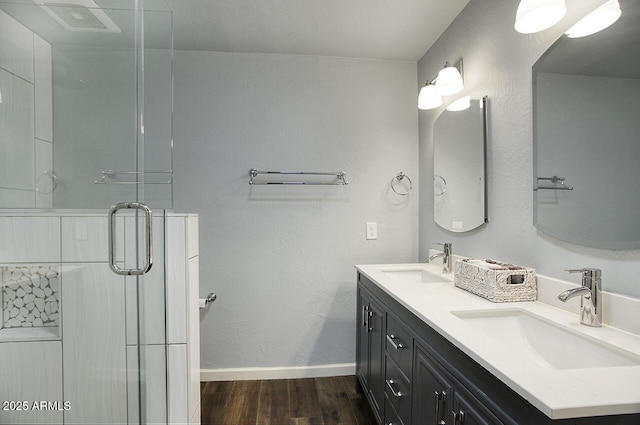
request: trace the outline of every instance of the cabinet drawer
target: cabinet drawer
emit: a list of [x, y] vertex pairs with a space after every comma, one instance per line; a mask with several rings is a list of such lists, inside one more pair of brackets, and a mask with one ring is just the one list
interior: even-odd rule
[[411, 401], [410, 384], [401, 371], [398, 366], [389, 355], [385, 355], [385, 361], [386, 365], [385, 372], [385, 393], [386, 397], [397, 413], [402, 422], [409, 424], [411, 415]]
[[410, 380], [412, 375], [411, 371], [412, 365], [412, 335], [402, 322], [393, 315], [387, 312], [386, 343], [386, 351], [394, 360], [406, 378]]
[[394, 408], [387, 397], [385, 397], [385, 411], [384, 420], [383, 425], [405, 425], [399, 417]]

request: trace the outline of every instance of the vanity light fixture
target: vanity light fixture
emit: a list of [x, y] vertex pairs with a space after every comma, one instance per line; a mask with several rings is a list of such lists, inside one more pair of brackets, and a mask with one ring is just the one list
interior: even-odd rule
[[618, 0], [610, 0], [605, 3], [587, 15], [568, 30], [565, 34], [570, 38], [576, 38], [588, 36], [603, 30], [617, 21], [621, 15], [620, 5]]
[[463, 90], [464, 87], [461, 69], [462, 69], [462, 61], [461, 59], [454, 67], [447, 63], [443, 69], [439, 72], [435, 82], [438, 93], [442, 96], [446, 96], [456, 94]]
[[420, 90], [418, 100], [418, 108], [422, 110], [427, 110], [436, 108], [442, 105], [443, 101], [442, 98], [438, 92], [436, 87], [433, 82], [429, 82]]
[[424, 87], [420, 90], [418, 100], [418, 108], [424, 110], [433, 109], [441, 106], [443, 102], [442, 97], [452, 95], [460, 92], [464, 88], [463, 77], [463, 63], [461, 58], [456, 64], [452, 66], [447, 62], [442, 70], [440, 70], [436, 78], [427, 81]]
[[463, 111], [469, 108], [470, 106], [471, 96], [465, 96], [463, 97], [458, 99], [450, 104], [446, 109], [448, 111], [454, 112]]
[[529, 34], [539, 32], [551, 27], [563, 18], [567, 10], [565, 0], [521, 0], [518, 7], [516, 15], [515, 28], [519, 33]]

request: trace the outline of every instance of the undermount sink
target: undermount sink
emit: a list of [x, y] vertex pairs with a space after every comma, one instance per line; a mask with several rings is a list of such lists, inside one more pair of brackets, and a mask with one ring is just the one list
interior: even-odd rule
[[431, 273], [419, 268], [412, 269], [385, 269], [381, 270], [385, 275], [395, 280], [414, 283], [437, 283], [448, 282], [443, 277], [436, 274]]
[[615, 347], [579, 334], [534, 314], [518, 309], [496, 309], [492, 310], [458, 311], [452, 313], [480, 332], [497, 341], [515, 349], [520, 353], [545, 366], [561, 370], [606, 367], [633, 366], [640, 365], [640, 357], [620, 350]]

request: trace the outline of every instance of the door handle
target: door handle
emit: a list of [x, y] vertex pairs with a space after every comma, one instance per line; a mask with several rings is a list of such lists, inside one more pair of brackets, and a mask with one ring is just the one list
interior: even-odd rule
[[400, 350], [406, 348], [401, 342], [397, 343], [394, 341], [399, 338], [392, 334], [391, 335], [387, 334], [386, 337], [386, 338], [393, 347], [396, 350]]
[[364, 327], [368, 327], [368, 313], [369, 307], [366, 305], [362, 307], [362, 326]]
[[440, 409], [440, 403], [442, 402], [446, 402], [446, 392], [442, 390], [442, 394], [436, 391], [435, 394], [435, 409], [434, 407], [435, 413], [435, 417], [434, 424], [437, 425], [445, 425], [445, 421], [441, 418]]
[[[465, 416], [465, 412], [461, 410], [457, 413], [453, 411], [451, 412], [452, 424], [453, 425], [462, 425], [464, 424]], [[459, 423], [458, 421], [459, 418]]]
[[392, 394], [395, 398], [399, 398], [404, 396], [407, 394], [400, 391], [396, 391], [394, 387], [392, 386], [397, 382], [392, 379], [388, 379], [387, 381], [386, 379], [386, 384], [390, 390]]
[[[152, 240], [152, 211], [144, 204], [136, 202], [122, 202], [114, 205], [110, 208], [108, 221], [109, 229], [109, 236], [108, 240], [109, 246], [109, 264], [112, 271], [119, 275], [123, 275], [127, 276], [134, 275], [138, 276], [143, 275], [149, 272], [153, 265]], [[141, 268], [137, 269], [122, 269], [116, 264], [115, 245], [115, 230], [116, 226], [115, 221], [117, 211], [122, 209], [135, 209], [143, 212], [145, 219], [145, 260]]]

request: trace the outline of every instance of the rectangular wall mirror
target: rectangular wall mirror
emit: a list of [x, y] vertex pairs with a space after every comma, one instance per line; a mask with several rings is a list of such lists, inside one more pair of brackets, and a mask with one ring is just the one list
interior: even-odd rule
[[609, 28], [588, 37], [574, 39], [562, 36], [533, 66], [534, 120], [534, 224], [541, 231], [562, 240], [585, 246], [614, 249], [640, 249], [640, 197], [636, 196], [640, 178], [640, 123], [637, 103], [640, 96], [640, 56], [637, 49], [640, 44], [640, 3], [636, 0], [621, 0], [620, 4], [622, 12], [621, 18]]
[[465, 232], [476, 228], [487, 222], [486, 199], [486, 162], [487, 124], [487, 97], [470, 101], [470, 107], [461, 111], [444, 110], [434, 123], [434, 220], [441, 227], [452, 232]]

